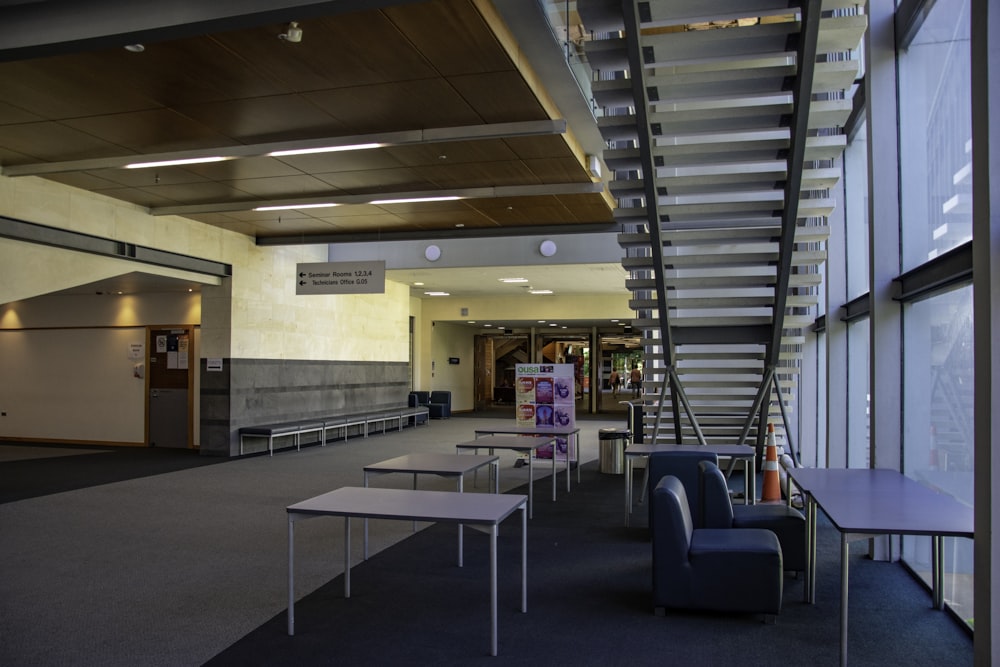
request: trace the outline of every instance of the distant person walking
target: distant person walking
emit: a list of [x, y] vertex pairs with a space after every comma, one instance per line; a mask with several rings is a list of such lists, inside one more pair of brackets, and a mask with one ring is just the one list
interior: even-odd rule
[[633, 365], [630, 375], [630, 380], [632, 391], [632, 397], [637, 398], [641, 397], [642, 383], [642, 373], [637, 365]]
[[612, 390], [613, 396], [617, 399], [621, 382], [621, 376], [617, 370], [618, 369], [613, 369], [608, 380]]

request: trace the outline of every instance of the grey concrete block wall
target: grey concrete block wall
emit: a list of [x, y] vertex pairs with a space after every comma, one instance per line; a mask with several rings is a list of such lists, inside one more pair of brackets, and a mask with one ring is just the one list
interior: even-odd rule
[[370, 362], [255, 359], [224, 359], [222, 372], [206, 372], [204, 359], [201, 364], [201, 451], [203, 455], [234, 456], [239, 455], [239, 429], [245, 426], [302, 419], [315, 419], [338, 414], [350, 414], [406, 405], [409, 388], [409, 368], [406, 362]]

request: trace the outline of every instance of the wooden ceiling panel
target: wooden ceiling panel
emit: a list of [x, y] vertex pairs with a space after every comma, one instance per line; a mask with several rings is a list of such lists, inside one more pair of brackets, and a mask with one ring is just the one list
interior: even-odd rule
[[390, 152], [380, 149], [344, 151], [281, 157], [276, 159], [296, 169], [301, 172], [316, 175], [345, 172], [385, 170], [397, 169], [403, 167]]
[[218, 34], [215, 38], [229, 50], [242, 56], [249, 67], [271, 80], [279, 81], [290, 90], [300, 92], [383, 83], [404, 79], [421, 79], [435, 76], [435, 72], [409, 41], [405, 39], [382, 13], [373, 11], [300, 21], [299, 26], [304, 32], [300, 43], [287, 42], [277, 37], [287, 29], [287, 24], [265, 26], [257, 29]]
[[438, 79], [416, 81], [402, 81], [365, 87], [320, 91], [304, 95], [307, 99], [334, 118], [345, 127], [352, 129], [351, 134], [362, 134], [417, 129], [481, 124], [484, 120], [448, 82]]
[[19, 107], [0, 100], [0, 126], [5, 125], [38, 122], [44, 120], [41, 116], [28, 110]]
[[591, 182], [589, 175], [583, 172], [579, 161], [574, 157], [565, 158], [533, 159], [524, 161], [525, 166], [543, 183]]
[[100, 194], [113, 198], [123, 200], [141, 206], [150, 208], [161, 206], [175, 205], [179, 202], [174, 199], [166, 197], [164, 193], [150, 189], [142, 188], [125, 188], [118, 187], [109, 189], [100, 188], [93, 190]]
[[[495, 15], [481, 16], [477, 0], [435, 0], [302, 20], [303, 40], [296, 44], [277, 38], [288, 24], [274, 24], [150, 44], [142, 54], [113, 49], [0, 64], [0, 163], [12, 166], [193, 150], [212, 153], [225, 146], [549, 119], [545, 109], [508, 54], [517, 45]], [[51, 179], [147, 207], [237, 203], [250, 209], [255, 201], [351, 194], [362, 195], [590, 181], [585, 168], [563, 135], [445, 142], [278, 158], [252, 157], [216, 163], [137, 170], [106, 168], [61, 172]], [[510, 203], [485, 200], [386, 206], [354, 205], [304, 211], [190, 214], [192, 219], [253, 235], [419, 230], [572, 222], [598, 205], [610, 221], [610, 206], [600, 196], [585, 199], [513, 198]]]
[[21, 154], [25, 158], [17, 160], [12, 159], [4, 164], [23, 164], [36, 161], [68, 160], [122, 155], [123, 148], [59, 123], [29, 123], [22, 125], [0, 126], [0, 143], [4, 148]]
[[272, 199], [299, 196], [318, 196], [334, 194], [330, 185], [309, 175], [262, 178], [251, 178], [225, 182], [232, 188], [255, 198]]
[[221, 146], [233, 143], [230, 138], [181, 115], [174, 110], [157, 109], [130, 113], [87, 117], [63, 121], [65, 125], [123, 148], [122, 153], [137, 152], [159, 152], [194, 149], [206, 146]]
[[546, 112], [520, 74], [514, 71], [448, 77], [448, 81], [462, 97], [481, 117], [483, 122], [490, 123], [541, 120], [548, 119]]
[[531, 159], [574, 156], [572, 149], [566, 144], [566, 138], [562, 135], [543, 135], [527, 137], [512, 137], [503, 139], [519, 158], [527, 160]]
[[316, 178], [345, 193], [358, 194], [377, 192], [408, 192], [435, 189], [435, 184], [424, 177], [420, 171], [407, 168], [361, 171], [351, 171], [332, 173], [319, 173], [313, 174]]
[[242, 100], [230, 100], [200, 105], [181, 105], [178, 110], [181, 114], [238, 142], [245, 143], [260, 143], [306, 139], [319, 136], [335, 136], [348, 133], [349, 129], [297, 94], [289, 94]]
[[452, 0], [390, 7], [384, 10], [404, 35], [416, 46], [437, 72], [447, 77], [457, 75], [514, 70], [514, 65], [473, 4], [467, 0]]
[[104, 81], [115, 84], [133, 94], [166, 106], [201, 104], [226, 100], [268, 96], [290, 92], [285, 82], [267, 77], [249, 66], [239, 53], [231, 51], [209, 35], [191, 38], [148, 44], [142, 53], [131, 53], [121, 48], [69, 57], [91, 71], [99, 73]]
[[176, 185], [205, 182], [212, 180], [190, 169], [182, 167], [169, 167], [158, 169], [116, 169], [92, 170], [87, 173], [106, 182], [113, 184], [113, 187], [125, 187], [136, 188], [161, 185]]
[[527, 184], [531, 185], [538, 184], [539, 180], [524, 163], [516, 161], [493, 162], [462, 164], [445, 164], [426, 167], [421, 170], [428, 180], [445, 189], [481, 187], [513, 186]]
[[509, 161], [517, 157], [504, 140], [492, 139], [480, 141], [462, 141], [387, 147], [384, 150], [392, 155], [402, 164], [413, 167], [419, 166], [424, 167], [445, 164], [453, 165], [480, 162], [490, 162]]
[[[158, 103], [132, 89], [133, 79], [110, 77], [105, 69], [91, 65], [86, 54], [0, 63], [0, 88], [6, 101], [26, 112], [51, 120], [115, 113], [122, 113], [158, 107]], [[121, 50], [124, 56], [136, 55]]]

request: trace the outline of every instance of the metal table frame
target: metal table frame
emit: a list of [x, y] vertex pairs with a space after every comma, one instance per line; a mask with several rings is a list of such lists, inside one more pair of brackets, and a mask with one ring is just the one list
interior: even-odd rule
[[[474, 440], [456, 444], [457, 451], [472, 449], [476, 455], [479, 449], [487, 449], [491, 456], [496, 449], [510, 450], [528, 454], [529, 481], [528, 498], [528, 510], [529, 518], [533, 518], [533, 460], [538, 449], [556, 441], [556, 437], [495, 435], [487, 436]], [[552, 462], [553, 498], [555, 500], [557, 471], [555, 458], [553, 455]], [[497, 479], [497, 488], [499, 483]]]
[[490, 541], [490, 569], [491, 655], [498, 655], [497, 606], [497, 541], [499, 524], [517, 510], [521, 512], [521, 612], [527, 612], [527, 496], [510, 494], [455, 493], [451, 492], [351, 487], [344, 487], [286, 507], [288, 522], [288, 635], [294, 636], [294, 526], [297, 521], [323, 516], [344, 516], [344, 598], [350, 598], [351, 543], [350, 538], [351, 517], [477, 524], [489, 525]]
[[937, 492], [895, 470], [885, 469], [851, 469], [787, 468], [787, 474], [802, 492], [806, 501], [807, 539], [805, 591], [806, 602], [814, 604], [816, 588], [816, 527], [817, 509], [821, 509], [841, 534], [840, 665], [847, 665], [849, 558], [849, 542], [878, 535], [922, 535], [932, 537], [932, 598], [935, 609], [943, 609], [943, 536], [974, 538], [973, 510], [951, 496]]
[[[546, 427], [540, 428], [515, 426], [509, 427], [479, 428], [474, 431], [477, 439], [484, 435], [508, 435], [566, 437], [568, 442], [572, 442], [576, 456], [577, 468], [577, 483], [580, 483], [580, 470], [579, 459], [580, 455], [579, 440], [580, 427], [566, 428], [558, 428]], [[569, 455], [569, 445], [568, 443], [565, 469], [566, 475], [566, 491], [570, 492], [571, 476], [571, 466], [572, 460]], [[553, 473], [553, 487], [552, 500], [556, 501], [555, 474]], [[553, 460], [555, 463], [556, 450], [554, 445], [553, 450]]]
[[[364, 487], [368, 488], [370, 476], [395, 473], [411, 473], [413, 477], [413, 490], [417, 488], [417, 478], [419, 474], [431, 474], [447, 477], [455, 477], [457, 481], [457, 493], [464, 493], [464, 475], [476, 471], [480, 468], [489, 465], [497, 472], [499, 456], [460, 456], [456, 454], [436, 453], [415, 453], [401, 456], [364, 466]], [[458, 524], [458, 565], [463, 566], [463, 525]], [[364, 521], [364, 539], [363, 544], [364, 556], [367, 560], [368, 548], [368, 522], [367, 517]], [[493, 491], [499, 494], [498, 473]]]

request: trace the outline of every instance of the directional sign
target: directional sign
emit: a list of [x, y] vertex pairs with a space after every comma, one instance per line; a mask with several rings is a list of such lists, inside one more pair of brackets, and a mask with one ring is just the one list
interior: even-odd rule
[[296, 295], [340, 294], [385, 293], [385, 261], [367, 261], [358, 262], [301, 263], [297, 265], [296, 288]]

